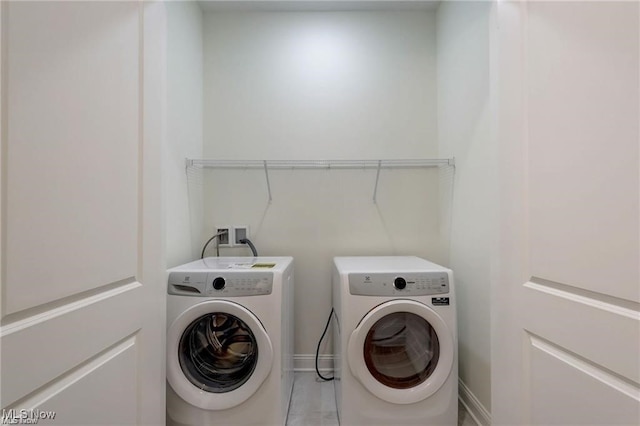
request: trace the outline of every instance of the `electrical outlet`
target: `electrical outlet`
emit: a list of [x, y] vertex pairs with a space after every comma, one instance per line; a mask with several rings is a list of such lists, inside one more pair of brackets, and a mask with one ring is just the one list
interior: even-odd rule
[[234, 241], [233, 231], [233, 227], [222, 225], [218, 225], [220, 226], [216, 226], [216, 232], [219, 234], [224, 233], [222, 234], [218, 236], [218, 245], [221, 247], [233, 247], [232, 241]]
[[249, 238], [249, 227], [247, 226], [242, 225], [240, 226], [233, 226], [234, 236], [234, 240], [233, 240], [235, 245], [241, 245], [244, 244], [240, 242], [240, 240]]

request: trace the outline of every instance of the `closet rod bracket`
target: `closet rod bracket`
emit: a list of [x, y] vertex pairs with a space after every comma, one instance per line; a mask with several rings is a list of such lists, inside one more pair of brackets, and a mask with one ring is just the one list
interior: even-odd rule
[[268, 201], [270, 205], [272, 201], [272, 196], [269, 178], [268, 167], [267, 162], [265, 159], [263, 162], [266, 182], [268, 194]]
[[379, 179], [382, 164], [382, 160], [378, 160], [377, 170], [376, 175], [374, 190], [373, 195], [373, 203], [377, 205], [377, 194]]

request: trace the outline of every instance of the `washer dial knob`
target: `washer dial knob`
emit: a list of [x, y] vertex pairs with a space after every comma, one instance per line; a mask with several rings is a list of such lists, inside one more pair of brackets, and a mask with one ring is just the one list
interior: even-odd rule
[[216, 290], [221, 290], [225, 288], [225, 283], [226, 285], [225, 279], [222, 277], [216, 277], [213, 281], [213, 288]]
[[401, 290], [405, 289], [407, 284], [405, 279], [401, 277], [398, 277], [394, 279], [394, 287], [399, 290]]

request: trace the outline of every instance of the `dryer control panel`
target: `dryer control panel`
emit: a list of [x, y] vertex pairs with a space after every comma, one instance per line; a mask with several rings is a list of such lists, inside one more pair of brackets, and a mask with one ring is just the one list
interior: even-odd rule
[[447, 272], [432, 272], [385, 273], [368, 274], [364, 273], [348, 273], [350, 293], [354, 295], [375, 296], [421, 296], [437, 294], [445, 294], [449, 292], [449, 276]]
[[209, 272], [171, 272], [169, 275], [169, 282], [168, 293], [175, 295], [195, 296], [204, 297], [238, 297], [243, 296], [266, 295], [271, 294], [273, 286], [273, 273], [264, 271], [259, 271]]

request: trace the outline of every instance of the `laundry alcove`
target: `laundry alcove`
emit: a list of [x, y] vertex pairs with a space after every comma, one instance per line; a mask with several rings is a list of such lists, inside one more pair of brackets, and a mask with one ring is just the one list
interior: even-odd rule
[[[331, 305], [331, 258], [348, 255], [416, 255], [453, 268], [460, 282], [461, 324], [461, 377], [485, 407], [490, 408], [488, 301], [488, 270], [484, 270], [484, 251], [489, 237], [477, 230], [468, 239], [466, 227], [488, 224], [490, 202], [483, 200], [489, 184], [483, 172], [492, 159], [487, 111], [489, 99], [489, 3], [416, 1], [406, 2], [211, 2], [168, 4], [169, 139], [166, 159], [168, 180], [167, 243], [168, 267], [199, 257], [202, 246], [220, 226], [248, 225], [251, 239], [261, 255], [295, 257], [296, 369], [312, 371], [315, 348]], [[223, 248], [219, 255], [251, 255], [246, 247]], [[331, 356], [321, 356], [321, 368], [331, 367]], [[469, 287], [471, 280], [479, 289], [486, 285], [486, 296]], [[478, 338], [487, 342], [474, 347], [466, 341]], [[330, 343], [320, 351], [330, 355]], [[414, 162], [411, 167], [401, 167], [405, 161]]]

